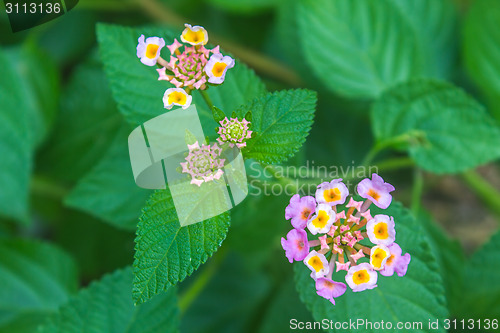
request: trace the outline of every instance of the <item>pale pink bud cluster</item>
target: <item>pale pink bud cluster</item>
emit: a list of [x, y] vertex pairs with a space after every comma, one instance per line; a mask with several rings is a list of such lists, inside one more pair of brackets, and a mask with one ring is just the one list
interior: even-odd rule
[[224, 159], [219, 158], [222, 150], [215, 142], [213, 145], [201, 145], [201, 147], [197, 141], [192, 145], [188, 145], [189, 152], [187, 157], [185, 158], [186, 162], [180, 163], [182, 167], [182, 172], [191, 175], [191, 183], [200, 186], [204, 182], [212, 181], [221, 177], [223, 173]]
[[232, 118], [228, 119], [227, 117], [220, 121], [220, 126], [218, 130], [219, 137], [217, 140], [220, 144], [229, 143], [230, 148], [235, 146], [235, 144], [238, 148], [242, 148], [246, 146], [246, 140], [251, 138], [252, 131], [249, 130], [249, 126], [250, 122], [245, 119], [239, 120], [236, 118]]

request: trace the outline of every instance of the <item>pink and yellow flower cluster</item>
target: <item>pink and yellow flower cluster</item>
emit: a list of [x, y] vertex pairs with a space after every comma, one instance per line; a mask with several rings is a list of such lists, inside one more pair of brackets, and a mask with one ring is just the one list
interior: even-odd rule
[[[396, 272], [398, 276], [405, 276], [411, 257], [409, 253], [403, 255], [400, 247], [395, 241], [396, 231], [393, 217], [382, 214], [372, 216], [369, 207], [372, 203], [385, 210], [391, 203], [393, 187], [376, 174], [372, 174], [372, 179], [366, 178], [357, 185], [357, 192], [365, 201], [355, 201], [351, 196], [345, 205], [350, 192], [340, 178], [320, 184], [316, 190], [315, 197], [294, 195], [285, 210], [285, 218], [291, 221], [293, 228], [281, 242], [282, 246], [289, 261], [302, 261], [311, 271], [311, 276], [315, 281], [317, 293], [335, 304], [335, 298], [344, 294], [347, 288], [345, 283], [333, 281], [333, 272], [346, 271], [345, 282], [354, 292], [372, 289], [377, 286], [378, 273], [384, 276], [391, 276]], [[368, 240], [372, 243], [368, 246]]]
[[201, 187], [202, 182], [207, 182], [219, 179], [223, 173], [222, 169], [224, 165], [224, 159], [220, 158], [222, 150], [216, 143], [212, 145], [199, 145], [198, 140], [193, 144], [188, 146], [189, 152], [187, 157], [185, 158], [186, 162], [180, 163], [182, 167], [182, 173], [188, 173], [191, 177], [191, 183]]
[[185, 24], [185, 28], [180, 37], [182, 44], [175, 38], [172, 44], [166, 46], [170, 53], [169, 62], [162, 58], [160, 54], [162, 49], [166, 44], [163, 38], [157, 37], [150, 37], [146, 39], [143, 34], [138, 38], [137, 56], [143, 64], [150, 66], [158, 65], [159, 80], [164, 80], [172, 83], [175, 87], [166, 90], [163, 97], [164, 107], [170, 110], [175, 104], [184, 108], [188, 108], [192, 101], [191, 92], [195, 90], [206, 90], [209, 84], [218, 85], [223, 83], [228, 69], [234, 67], [235, 61], [229, 56], [223, 56], [219, 50], [219, 46], [209, 50], [205, 46], [208, 41], [208, 32], [202, 27]]

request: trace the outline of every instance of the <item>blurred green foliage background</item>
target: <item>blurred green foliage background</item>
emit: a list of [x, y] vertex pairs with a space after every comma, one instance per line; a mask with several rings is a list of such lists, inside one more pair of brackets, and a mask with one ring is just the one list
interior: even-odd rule
[[[395, 0], [419, 31], [428, 29], [417, 42], [433, 48], [423, 59], [415, 59], [414, 40], [408, 37], [413, 31], [399, 31], [397, 19], [377, 20], [378, 8], [367, 11], [376, 17], [371, 36], [361, 26], [352, 38], [368, 45], [370, 38], [394, 37], [361, 55], [348, 48], [336, 48], [327, 37], [331, 34], [328, 19], [331, 1], [323, 0], [313, 5], [313, 11], [301, 15], [300, 9], [307, 1], [285, 0], [81, 0], [75, 9], [55, 20], [23, 32], [12, 33], [2, 3], [0, 20], [0, 332], [32, 332], [81, 288], [109, 273], [133, 263], [135, 225], [150, 192], [135, 187], [126, 150], [126, 139], [130, 129], [115, 102], [98, 53], [96, 38], [96, 22], [108, 22], [127, 26], [166, 25], [179, 30], [185, 22], [204, 26], [209, 31], [211, 42], [217, 44], [256, 71], [269, 90], [303, 87], [317, 91], [319, 101], [312, 130], [304, 147], [288, 164], [301, 166], [307, 159], [319, 165], [350, 166], [361, 162], [374, 143], [369, 111], [373, 101], [382, 91], [403, 79], [431, 77], [447, 80], [462, 88], [484, 105], [496, 122], [500, 121], [500, 0], [427, 1], [427, 11], [418, 12], [412, 1]], [[312, 316], [299, 299], [293, 280], [293, 270], [285, 258], [279, 240], [289, 229], [283, 213], [290, 197], [282, 196], [248, 197], [243, 204], [233, 210], [230, 231], [219, 252], [179, 287], [180, 332], [289, 332], [289, 319], [312, 320]], [[500, 246], [488, 245], [489, 252], [497, 253], [486, 263], [463, 261], [497, 231], [500, 212], [500, 173], [496, 161], [475, 171], [435, 173], [417, 170], [402, 151], [382, 152], [384, 158], [403, 161], [397, 171], [388, 164], [383, 176], [396, 186], [395, 199], [412, 208], [437, 245], [436, 252], [444, 245], [448, 250], [441, 259], [450, 273], [458, 266], [472, 265], [473, 285], [490, 280], [491, 288], [464, 296], [457, 283], [447, 291], [450, 316], [461, 318], [500, 318]], [[365, 68], [356, 66], [356, 58], [368, 57], [374, 66], [385, 65], [381, 71], [387, 80], [380, 81]], [[497, 296], [497, 302], [476, 304], [474, 309], [466, 309], [460, 300], [486, 294]], [[478, 273], [473, 265], [491, 265], [491, 269]], [[298, 34], [309, 27], [310, 39]], [[339, 63], [350, 56], [353, 65]], [[331, 75], [331, 70], [339, 70], [339, 76]], [[348, 79], [341, 79], [345, 68]]]

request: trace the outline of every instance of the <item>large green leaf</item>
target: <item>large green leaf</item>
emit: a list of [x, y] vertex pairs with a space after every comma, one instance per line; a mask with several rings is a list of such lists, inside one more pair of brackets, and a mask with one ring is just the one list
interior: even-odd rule
[[0, 333], [32, 333], [43, 320], [45, 316], [57, 310], [58, 307], [66, 302], [71, 294], [77, 291], [77, 277], [76, 266], [71, 258], [59, 249], [51, 245], [36, 241], [16, 239], [0, 240]]
[[105, 223], [98, 219], [81, 212], [71, 209], [64, 209], [58, 217], [50, 219], [55, 222], [52, 229], [52, 240], [72, 255], [77, 263], [82, 281], [90, 281], [100, 278], [104, 274], [126, 266], [132, 265], [133, 261], [134, 247], [134, 234], [126, 230], [117, 230], [117, 228]]
[[[349, 287], [345, 294], [337, 298], [335, 306], [325, 299], [317, 295], [313, 280], [310, 276], [310, 270], [301, 262], [295, 263], [295, 278], [298, 291], [301, 299], [312, 313], [315, 320], [320, 321], [325, 318], [334, 322], [356, 321], [358, 319], [374, 322], [391, 322], [395, 330], [397, 322], [422, 322], [422, 329], [413, 328], [412, 332], [444, 332], [441, 326], [439, 330], [429, 330], [428, 321], [442, 320], [447, 317], [443, 284], [440, 276], [435, 258], [431, 251], [431, 247], [424, 231], [412, 215], [398, 203], [394, 203], [384, 213], [394, 217], [396, 224], [396, 241], [404, 251], [411, 253], [411, 261], [406, 275], [402, 277], [395, 275], [391, 277], [386, 277], [379, 275], [376, 288], [360, 292], [352, 292]], [[339, 332], [377, 332], [373, 328], [363, 326], [355, 330], [350, 329], [339, 330]], [[334, 280], [343, 281], [345, 274], [334, 273]], [[374, 209], [372, 214], [380, 212]]]
[[419, 43], [424, 50], [423, 55], [425, 58], [425, 65], [429, 75], [444, 78], [449, 77], [452, 70], [456, 62], [458, 25], [456, 9], [453, 0], [442, 0], [438, 1], [430, 0], [409, 1], [399, 0], [391, 0], [393, 5], [399, 8], [406, 21], [410, 23], [415, 33], [415, 35]]
[[[252, 329], [256, 324], [252, 316], [259, 313], [262, 306], [266, 301], [267, 294], [271, 291], [269, 278], [261, 271], [257, 271], [246, 265], [246, 261], [234, 254], [229, 254], [220, 266], [216, 268], [216, 272], [203, 290], [197, 297], [186, 311], [181, 322], [181, 332], [213, 333], [256, 332]], [[205, 267], [197, 271], [193, 278], [196, 284], [197, 273], [203, 274]], [[213, 267], [206, 267], [207, 270]], [[213, 258], [217, 260], [221, 258]]]
[[[231, 229], [226, 241], [226, 245], [234, 251], [237, 251], [247, 261], [247, 265], [254, 267], [261, 267], [273, 256], [272, 251], [279, 249], [280, 245], [278, 241], [281, 236], [286, 233], [290, 226], [290, 223], [280, 223], [276, 222], [283, 219], [285, 208], [288, 205], [289, 197], [282, 195], [278, 196], [270, 195], [270, 189], [268, 185], [266, 192], [260, 188], [254, 192], [251, 192], [245, 200], [231, 211], [231, 218], [232, 222]], [[251, 187], [256, 187], [262, 181], [252, 180], [250, 184]], [[253, 163], [249, 168], [254, 168]], [[266, 233], [261, 231], [266, 229]]]
[[[106, 24], [97, 24], [97, 31], [100, 53], [111, 88], [119, 109], [128, 121], [135, 126], [140, 124], [165, 112], [162, 100], [163, 95], [166, 89], [173, 85], [158, 80], [158, 74], [154, 67], [143, 65], [136, 56], [137, 39], [143, 34], [148, 37], [153, 36], [163, 37], [168, 45], [178, 35], [165, 28], [149, 28], [137, 29]], [[168, 49], [164, 48], [161, 55], [167, 60]]]
[[[36, 42], [47, 54], [52, 59], [62, 68], [76, 63], [82, 58], [95, 43], [95, 26], [97, 21], [100, 20], [98, 11], [88, 10], [70, 10], [47, 25], [43, 25], [29, 30], [35, 38]], [[108, 0], [97, 1], [104, 6], [112, 6]]]
[[245, 154], [245, 158], [253, 158], [264, 163], [279, 163], [285, 161], [299, 150], [303, 144], [312, 126], [316, 103], [316, 93], [308, 90], [297, 89], [299, 90], [289, 90], [266, 94], [254, 100], [250, 103], [240, 108], [237, 112], [239, 116], [243, 116], [247, 111], [252, 111], [252, 124], [251, 129], [257, 134], [248, 142]]
[[500, 295], [500, 286], [497, 281], [500, 281], [500, 265], [497, 264], [500, 260], [500, 231], [491, 236], [493, 237], [469, 259], [465, 266], [464, 285], [459, 305], [461, 310], [457, 313], [458, 318], [463, 318], [498, 319], [500, 316], [500, 305], [499, 301]]
[[[373, 138], [368, 135], [360, 135], [360, 133], [370, 133], [371, 123], [366, 115], [367, 111], [369, 110], [368, 106], [352, 108], [344, 104], [338, 99], [332, 99], [330, 93], [323, 92], [318, 94], [318, 105], [313, 126], [310, 135], [305, 143], [307, 156], [310, 162], [313, 160], [317, 165], [334, 166], [332, 165], [352, 167], [354, 163], [360, 163], [366, 153], [373, 145]], [[335, 137], [340, 139], [325, 139], [325, 133], [334, 133]]]
[[418, 216], [418, 220], [423, 226], [426, 229], [432, 252], [436, 254], [439, 271], [441, 275], [446, 293], [446, 297], [448, 302], [448, 306], [452, 315], [456, 315], [455, 311], [458, 305], [462, 302], [463, 292], [463, 269], [465, 262], [464, 252], [462, 246], [457, 240], [450, 238], [442, 228], [434, 221], [429, 213], [421, 211]]
[[[133, 295], [136, 303], [141, 303], [183, 280], [209, 258], [221, 245], [226, 236], [230, 222], [230, 213], [226, 212], [222, 214], [201, 222], [182, 227], [180, 225], [170, 190], [156, 191], [148, 201], [144, 209], [138, 225], [136, 243], [136, 251], [134, 265], [134, 282]], [[192, 204], [192, 211], [207, 209], [199, 205], [210, 205], [210, 197], [205, 202]]]
[[[173, 42], [174, 38], [179, 39], [179, 34], [165, 28], [140, 28], [135, 29], [111, 25], [99, 24], [97, 30], [101, 56], [104, 63], [107, 75], [110, 82], [114, 97], [118, 104], [120, 111], [131, 124], [138, 125], [165, 112], [163, 105], [162, 98], [165, 90], [174, 86], [166, 81], [157, 81], [158, 75], [153, 67], [143, 65], [136, 56], [137, 39], [142, 33], [146, 36], [158, 36], [164, 38], [167, 44]], [[228, 71], [224, 84], [218, 87], [210, 87], [207, 92], [215, 105], [230, 115], [233, 110], [265, 91], [263, 84], [253, 71], [238, 62], [234, 68]], [[204, 128], [208, 135], [212, 135], [211, 130], [216, 127], [212, 117], [212, 112], [208, 108], [197, 91], [194, 95], [193, 103], [199, 109], [199, 115], [204, 127], [209, 124], [209, 128]], [[169, 51], [165, 48], [162, 52], [164, 58], [169, 59]]]
[[292, 279], [287, 279], [284, 281], [280, 281], [279, 287], [275, 289], [269, 302], [264, 304], [268, 306], [267, 310], [263, 315], [259, 331], [259, 333], [290, 333], [290, 322], [295, 319], [299, 322], [310, 322], [314, 320], [311, 315], [300, 301]]
[[118, 133], [111, 144], [105, 155], [93, 169], [79, 181], [76, 186], [65, 199], [65, 204], [71, 207], [82, 210], [107, 222], [117, 227], [129, 230], [134, 230], [141, 210], [151, 192], [152, 191], [139, 188], [135, 183], [130, 162], [127, 137], [128, 135], [128, 129], [125, 125]]
[[394, 0], [359, 0], [355, 1], [339, 0], [299, 0], [296, 12], [299, 30], [299, 43], [309, 65], [315, 73], [330, 90], [349, 97], [366, 98], [374, 98], [388, 87], [416, 76], [440, 76], [442, 71], [437, 59], [442, 57], [440, 50], [448, 50], [452, 44], [450, 31], [454, 25], [453, 7], [449, 3], [439, 4], [443, 1], [417, 1], [415, 5], [406, 5]]
[[409, 144], [406, 148], [419, 166], [426, 170], [438, 173], [452, 173], [466, 170], [496, 159], [500, 156], [500, 129], [490, 116], [486, 113], [483, 107], [461, 90], [448, 83], [424, 79], [409, 82], [395, 87], [386, 92], [373, 106], [371, 114], [374, 134], [379, 142], [386, 142], [396, 137], [402, 138], [407, 137]]
[[105, 276], [102, 280], [92, 283], [88, 288], [81, 291], [65, 305], [61, 307], [58, 314], [53, 316], [39, 329], [39, 333], [78, 333], [82, 332], [105, 333], [155, 333], [160, 332], [165, 333], [178, 332], [178, 325], [179, 321], [175, 288], [164, 294], [156, 297], [146, 304], [134, 306], [130, 292], [132, 284], [132, 270], [128, 268]]
[[[1, 76], [6, 92], [13, 94], [8, 98], [16, 98], [16, 105], [15, 114], [18, 116], [21, 110], [28, 116], [28, 131], [24, 134], [27, 139], [36, 146], [42, 142], [50, 130], [58, 109], [60, 83], [59, 80], [59, 74], [55, 65], [45, 54], [34, 45], [28, 43], [19, 48], [8, 49], [5, 53], [7, 62], [5, 65], [15, 72], [15, 82], [11, 81], [6, 77]], [[44, 58], [44, 62], [39, 60]], [[8, 71], [10, 69], [2, 69]], [[18, 89], [22, 91], [15, 91]], [[2, 104], [4, 100], [2, 97]]]
[[232, 0], [209, 0], [209, 2], [216, 6], [228, 11], [233, 12], [244, 14], [249, 14], [261, 11], [272, 8], [277, 6], [285, 0], [240, 0], [236, 1]]
[[495, 0], [478, 0], [473, 2], [465, 20], [464, 29], [463, 51], [466, 69], [468, 73], [485, 94], [490, 99], [491, 107], [497, 110], [497, 115], [500, 115], [500, 109], [497, 105], [500, 100], [500, 50], [498, 46], [500, 43], [500, 32], [498, 29], [498, 22], [500, 22], [500, 2]]
[[57, 120], [54, 131], [45, 149], [40, 155], [38, 169], [56, 176], [57, 178], [67, 181], [75, 181], [79, 179], [95, 165], [108, 149], [124, 118], [118, 112], [110, 91], [106, 77], [98, 59], [93, 55], [92, 57], [77, 67], [70, 78], [62, 96], [61, 111]]
[[52, 121], [57, 108], [58, 88], [58, 74], [53, 64], [49, 61], [39, 61], [43, 56], [36, 50], [30, 47], [19, 49], [10, 49], [6, 52], [0, 51], [0, 155], [2, 160], [0, 164], [0, 214], [14, 219], [27, 221], [28, 211], [28, 191], [34, 148], [43, 140]]

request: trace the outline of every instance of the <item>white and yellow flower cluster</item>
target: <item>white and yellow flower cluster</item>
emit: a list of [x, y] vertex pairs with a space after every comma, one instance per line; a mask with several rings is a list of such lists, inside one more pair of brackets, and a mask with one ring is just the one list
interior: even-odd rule
[[159, 80], [164, 80], [171, 83], [176, 87], [167, 89], [163, 97], [164, 107], [169, 110], [176, 105], [186, 109], [192, 102], [191, 91], [196, 90], [205, 90], [211, 85], [218, 85], [224, 82], [227, 71], [235, 65], [234, 59], [229, 56], [223, 56], [219, 50], [219, 46], [208, 50], [205, 46], [208, 42], [208, 32], [202, 27], [185, 24], [185, 28], [179, 37], [183, 44], [176, 39], [167, 47], [171, 54], [168, 62], [161, 57], [161, 51], [165, 44], [164, 39], [159, 37], [150, 37], [146, 39], [143, 34], [138, 38], [137, 56], [143, 64], [150, 66], [158, 65]]

